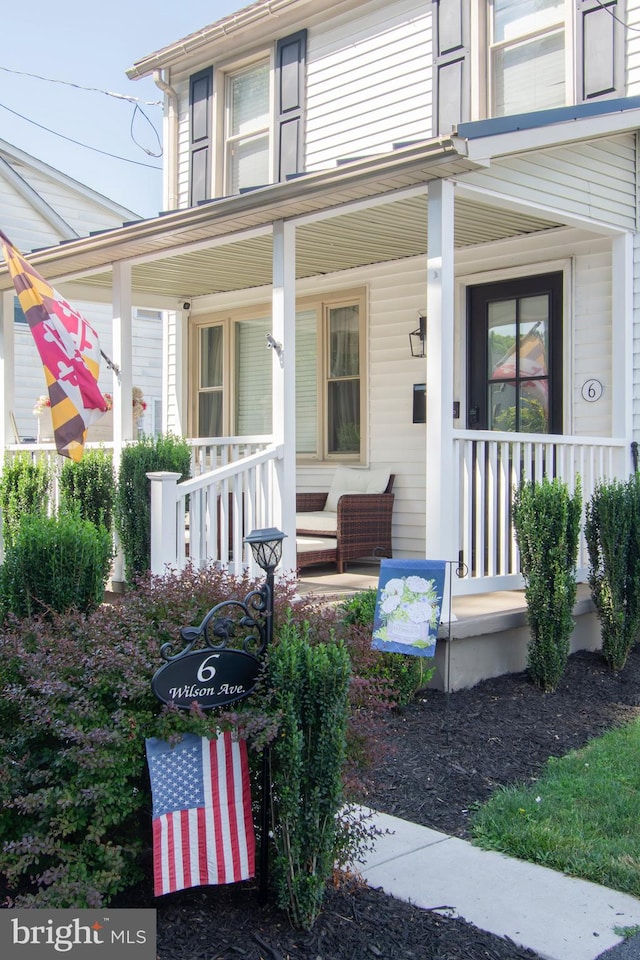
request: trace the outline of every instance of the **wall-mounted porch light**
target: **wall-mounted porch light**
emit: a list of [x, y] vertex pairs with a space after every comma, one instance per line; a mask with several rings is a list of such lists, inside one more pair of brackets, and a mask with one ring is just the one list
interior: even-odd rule
[[426, 325], [427, 319], [425, 315], [419, 315], [419, 326], [409, 334], [411, 353], [412, 357], [423, 358], [426, 356], [425, 343], [426, 345]]

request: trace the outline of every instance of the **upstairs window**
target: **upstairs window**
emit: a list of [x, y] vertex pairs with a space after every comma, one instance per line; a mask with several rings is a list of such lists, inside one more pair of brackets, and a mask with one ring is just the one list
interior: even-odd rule
[[[550, 109], [591, 100], [625, 96], [624, 54], [626, 13], [625, 0], [487, 0], [480, 7], [486, 35], [486, 107], [488, 116], [504, 116]], [[478, 77], [477, 82], [482, 89], [482, 78]], [[484, 98], [480, 93], [477, 100], [481, 103]], [[453, 0], [438, 0], [449, 4]]]
[[493, 0], [490, 7], [490, 46], [492, 102], [492, 116], [509, 115], [561, 106], [566, 103], [565, 28], [566, 0]]
[[215, 196], [234, 195], [243, 190], [280, 181], [304, 171], [305, 157], [306, 49], [306, 29], [277, 40], [272, 50], [256, 51], [244, 60], [217, 64], [192, 75], [189, 80], [188, 142], [189, 146], [189, 204], [194, 205]]
[[225, 192], [236, 195], [243, 189], [270, 183], [270, 120], [271, 116], [270, 101], [270, 69], [268, 60], [226, 76]]

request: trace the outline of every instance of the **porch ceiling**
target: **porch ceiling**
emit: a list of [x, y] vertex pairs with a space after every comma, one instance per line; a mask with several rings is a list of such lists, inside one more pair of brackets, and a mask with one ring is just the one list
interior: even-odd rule
[[[427, 205], [425, 188], [432, 180], [461, 177], [483, 165], [469, 160], [451, 138], [443, 137], [398, 147], [389, 153], [357, 159], [336, 168], [313, 172], [236, 196], [209, 201], [197, 207], [174, 211], [29, 254], [29, 260], [45, 278], [58, 282], [77, 279], [111, 297], [113, 263], [131, 263], [133, 297], [181, 300], [203, 295], [270, 284], [272, 276], [271, 225], [278, 220], [297, 220], [296, 277], [302, 278], [426, 253]], [[555, 228], [562, 223], [524, 213], [509, 212], [468, 197], [456, 199], [455, 244], [459, 247]], [[6, 267], [0, 266], [0, 291], [11, 289], [12, 283]]]
[[[298, 279], [331, 273], [361, 266], [426, 254], [427, 247], [427, 202], [425, 196], [417, 196], [362, 210], [344, 213], [323, 221], [301, 225], [296, 232], [296, 274]], [[272, 270], [272, 241], [270, 233], [139, 264], [132, 267], [132, 283], [134, 292], [179, 299], [191, 299], [198, 296], [271, 284]], [[456, 199], [455, 247], [463, 247], [555, 228], [561, 224], [539, 217], [513, 213], [466, 199]], [[83, 284], [110, 289], [112, 281], [110, 269], [83, 279]]]

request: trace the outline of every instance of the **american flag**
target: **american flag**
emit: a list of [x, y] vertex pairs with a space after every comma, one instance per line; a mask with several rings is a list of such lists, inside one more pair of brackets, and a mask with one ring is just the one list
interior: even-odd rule
[[152, 738], [146, 739], [146, 750], [151, 782], [153, 806], [152, 819], [154, 862], [154, 892], [157, 896], [200, 885], [232, 883], [252, 877], [255, 872], [255, 841], [252, 817], [248, 760], [246, 742], [225, 730], [213, 741], [188, 733], [173, 747], [163, 740]]
[[59, 454], [78, 462], [82, 458], [87, 428], [107, 411], [107, 404], [97, 384], [101, 352], [97, 333], [80, 313], [71, 307], [64, 299], [13, 246], [5, 234], [0, 231], [0, 244], [17, 293], [42, 362], [49, 395], [56, 447]]

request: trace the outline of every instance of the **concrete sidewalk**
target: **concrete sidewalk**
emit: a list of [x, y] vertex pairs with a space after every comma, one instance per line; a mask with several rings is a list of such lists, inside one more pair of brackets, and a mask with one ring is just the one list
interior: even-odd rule
[[627, 942], [613, 930], [640, 926], [640, 900], [596, 884], [568, 877], [555, 871], [478, 848], [465, 841], [384, 814], [374, 813], [372, 823], [385, 833], [376, 839], [375, 848], [359, 871], [369, 885], [422, 908], [434, 909], [446, 916], [461, 917], [483, 930], [504, 937], [533, 950], [545, 960], [594, 960], [606, 951], [606, 960], [640, 960], [640, 937], [633, 937]]

